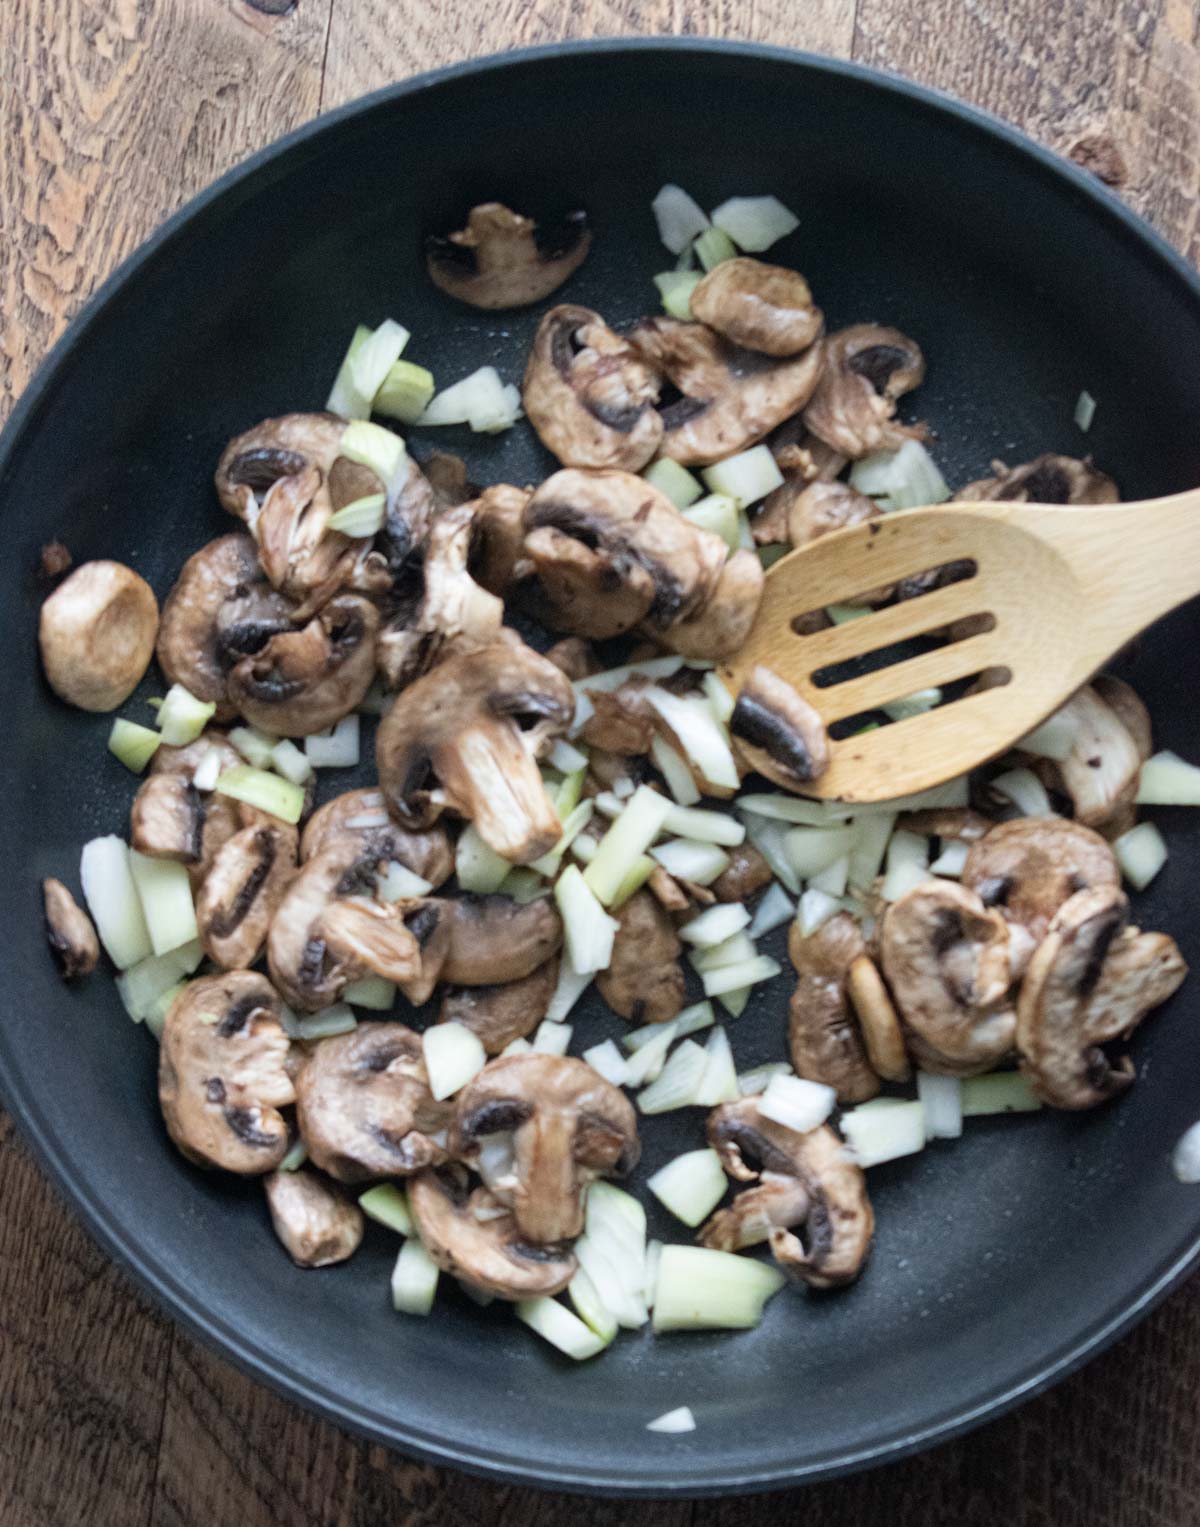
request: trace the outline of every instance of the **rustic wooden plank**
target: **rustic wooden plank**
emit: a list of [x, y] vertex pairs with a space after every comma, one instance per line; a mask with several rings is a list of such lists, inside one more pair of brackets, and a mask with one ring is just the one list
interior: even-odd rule
[[469, 57], [572, 38], [673, 33], [692, 36], [716, 36], [781, 44], [841, 56], [850, 54], [856, 0], [498, 0], [491, 4], [459, 4], [452, 0], [338, 0], [332, 17], [323, 106], [329, 108], [403, 77]]

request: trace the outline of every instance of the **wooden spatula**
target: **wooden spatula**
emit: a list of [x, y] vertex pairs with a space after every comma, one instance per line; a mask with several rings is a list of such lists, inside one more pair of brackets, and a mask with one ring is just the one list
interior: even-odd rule
[[[761, 663], [792, 684], [830, 726], [922, 691], [982, 677], [981, 687], [924, 713], [832, 741], [830, 766], [804, 793], [853, 801], [883, 800], [936, 785], [1008, 749], [1055, 710], [1117, 650], [1145, 626], [1200, 591], [1200, 490], [1140, 503], [1081, 507], [994, 503], [951, 504], [894, 513], [820, 539], [781, 558], [768, 572], [761, 612], [746, 646], [720, 674], [735, 693], [753, 668]], [[803, 636], [794, 624], [807, 613], [850, 603], [865, 592], [913, 578], [954, 567], [954, 581], [863, 616]], [[831, 683], [822, 671], [914, 638], [934, 636], [957, 623], [965, 623], [946, 644]]]

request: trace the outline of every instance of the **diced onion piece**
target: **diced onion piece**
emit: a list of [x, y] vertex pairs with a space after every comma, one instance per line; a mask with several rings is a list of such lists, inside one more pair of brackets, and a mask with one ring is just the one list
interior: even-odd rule
[[394, 1006], [397, 988], [394, 983], [382, 977], [372, 975], [360, 979], [347, 985], [342, 994], [344, 1002], [356, 1007], [361, 1007], [371, 1011], [388, 1011]]
[[790, 897], [780, 885], [772, 884], [767, 890], [756, 910], [748, 931], [750, 939], [757, 939], [789, 921], [795, 913], [796, 908]]
[[296, 1020], [296, 1038], [305, 1041], [313, 1041], [355, 1031], [358, 1022], [351, 1009], [344, 1003], [337, 1003], [316, 1013], [303, 1015]]
[[800, 826], [788, 831], [784, 843], [784, 850], [795, 873], [801, 880], [809, 880], [844, 857], [848, 857], [853, 848], [854, 830], [848, 826], [816, 828]]
[[736, 1069], [728, 1036], [723, 1028], [715, 1027], [712, 1032], [705, 1047], [706, 1067], [698, 1095], [698, 1102], [704, 1106], [713, 1106], [726, 1102], [736, 1101], [739, 1096]]
[[731, 720], [735, 706], [735, 700], [730, 691], [714, 672], [704, 673], [702, 687], [717, 720], [727, 726]]
[[555, 743], [549, 755], [549, 763], [562, 774], [571, 775], [588, 767], [588, 755], [565, 740], [560, 738]]
[[[405, 463], [406, 449], [404, 440], [393, 431], [382, 426], [364, 421], [353, 421], [346, 428], [339, 444], [339, 455], [370, 470], [385, 485], [390, 483]], [[329, 522], [332, 526], [339, 516], [335, 515]]]
[[417, 898], [427, 895], [432, 889], [431, 883], [396, 861], [389, 861], [384, 869], [377, 873], [377, 897], [390, 904], [403, 900]]
[[197, 938], [198, 933], [191, 885], [186, 866], [178, 862], [151, 858], [130, 850], [129, 867], [139, 898], [154, 955], [162, 955]]
[[566, 1055], [573, 1031], [570, 1025], [546, 1019], [539, 1026], [532, 1042], [532, 1048], [535, 1052], [558, 1056]]
[[1089, 431], [1093, 420], [1096, 408], [1096, 401], [1086, 390], [1082, 390], [1079, 395], [1074, 412], [1074, 422], [1081, 431], [1085, 433]]
[[158, 711], [157, 724], [164, 743], [170, 746], [185, 746], [198, 738], [217, 709], [215, 703], [198, 700], [184, 685], [176, 683], [171, 686]]
[[887, 867], [880, 892], [883, 899], [890, 902], [898, 900], [910, 890], [928, 879], [928, 838], [902, 829], [893, 833], [887, 849], [886, 862]]
[[532, 866], [519, 866], [512, 869], [501, 886], [502, 894], [509, 896], [520, 905], [525, 905], [532, 901], [548, 895], [550, 889], [546, 882], [545, 877]]
[[462, 890], [471, 894], [492, 894], [497, 891], [513, 867], [511, 862], [498, 855], [483, 839], [473, 824], [468, 824], [460, 835], [456, 848], [455, 866], [458, 883]]
[[957, 1078], [918, 1071], [916, 1078], [918, 1098], [924, 1112], [926, 1139], [958, 1139], [963, 1131], [962, 1082]]
[[676, 1023], [649, 1025], [626, 1036], [624, 1042], [629, 1046], [633, 1040], [638, 1042], [626, 1061], [626, 1074], [624, 1086], [639, 1087], [656, 1080], [662, 1072], [668, 1049], [678, 1035]]
[[415, 424], [435, 394], [435, 378], [429, 370], [410, 361], [396, 360], [389, 369], [373, 400], [373, 412], [406, 424]]
[[417, 422], [422, 426], [444, 426], [469, 424], [474, 431], [491, 433], [511, 426], [520, 417], [519, 398], [515, 407], [508, 390], [494, 367], [485, 366], [435, 395]]
[[856, 822], [861, 816], [882, 813], [896, 813], [947, 808], [966, 808], [969, 804], [969, 780], [965, 774], [941, 785], [908, 795], [894, 798], [888, 801], [856, 803], [846, 808], [848, 813], [853, 812]]
[[643, 1295], [648, 1309], [652, 1307], [657, 1279], [658, 1265], [663, 1243], [656, 1240], [652, 1240], [646, 1244], [644, 1263], [644, 1275]]
[[608, 1343], [561, 1303], [548, 1296], [539, 1296], [515, 1303], [517, 1318], [566, 1355], [578, 1361], [593, 1357], [605, 1349]]
[[712, 906], [678, 929], [679, 935], [685, 942], [705, 947], [718, 945], [747, 927], [751, 919], [748, 909], [743, 905], [735, 903], [726, 903]]
[[787, 829], [782, 821], [760, 820], [752, 817], [747, 826], [747, 833], [750, 841], [767, 862], [774, 875], [790, 893], [798, 895], [801, 889], [801, 882], [788, 858], [785, 846]]
[[636, 1329], [647, 1323], [648, 1315], [644, 1297], [645, 1239], [644, 1209], [638, 1218], [628, 1217], [619, 1203], [607, 1204], [601, 1199], [592, 1204], [589, 1194], [586, 1232], [576, 1242], [573, 1248], [581, 1268], [591, 1280], [599, 1298], [621, 1327]]
[[510, 1042], [500, 1053], [503, 1056], [532, 1053], [532, 1046], [526, 1038], [518, 1037]]
[[[839, 604], [832, 604], [826, 607], [826, 614], [835, 625], [841, 625], [863, 618], [872, 613], [871, 607], [861, 605]], [[862, 730], [871, 730], [869, 726]]]
[[941, 473], [923, 443], [910, 438], [896, 451], [878, 453], [861, 458], [852, 465], [850, 476], [851, 487], [875, 500], [884, 510], [898, 510], [942, 503], [950, 497], [950, 491]]
[[735, 1019], [741, 1016], [747, 1005], [752, 994], [752, 988], [747, 986], [738, 988], [731, 992], [720, 993], [718, 999], [730, 1017]]
[[627, 775], [622, 775], [614, 780], [612, 786], [612, 794], [620, 801], [624, 802], [631, 798], [637, 787], [635, 782]]
[[816, 932], [837, 913], [842, 909], [840, 899], [818, 889], [809, 888], [801, 897], [797, 909], [797, 920], [802, 936], [807, 938]]
[[1142, 763], [1135, 802], [1142, 805], [1160, 805], [1193, 806], [1200, 805], [1200, 767], [1187, 762], [1171, 751], [1163, 750]]
[[784, 1274], [777, 1268], [745, 1256], [693, 1246], [665, 1245], [660, 1252], [654, 1296], [652, 1328], [657, 1332], [696, 1329], [744, 1329], [759, 1324], [765, 1304], [787, 1282]]
[[799, 226], [799, 220], [775, 195], [729, 198], [711, 213], [713, 224], [725, 232], [739, 248], [749, 253], [760, 253], [791, 233]]
[[274, 766], [273, 751], [279, 739], [254, 727], [240, 726], [231, 729], [228, 735], [228, 740], [247, 762], [256, 769], [269, 770]]
[[753, 986], [777, 976], [781, 970], [779, 963], [770, 957], [760, 955], [753, 960], [705, 972], [702, 978], [705, 995], [711, 997]]
[[946, 840], [938, 857], [929, 867], [933, 874], [957, 879], [961, 877], [966, 864], [970, 845], [962, 840]]
[[343, 717], [330, 731], [307, 736], [305, 740], [305, 751], [314, 768], [347, 768], [357, 766], [360, 761], [360, 718], [356, 712]]
[[439, 1101], [449, 1097], [458, 1091], [483, 1069], [487, 1059], [485, 1050], [477, 1035], [460, 1023], [448, 1022], [431, 1025], [422, 1036], [423, 1053], [432, 1097]]
[[710, 271], [718, 264], [737, 256], [738, 250], [729, 235], [720, 228], [713, 227], [706, 230], [696, 239], [693, 247], [701, 265], [705, 271]]
[[1048, 794], [1039, 777], [1029, 769], [1019, 768], [1002, 774], [989, 782], [989, 789], [1009, 800], [1026, 816], [1038, 817], [1055, 815]]
[[849, 885], [866, 891], [872, 886], [881, 869], [889, 840], [894, 829], [896, 817], [891, 811], [869, 816], [856, 817], [852, 824], [852, 840], [847, 877]]
[[682, 807], [695, 806], [701, 799], [701, 793], [696, 785], [691, 771], [675, 749], [656, 735], [651, 743], [651, 757], [654, 764], [659, 770], [673, 799]]
[[1114, 854], [1126, 878], [1135, 889], [1142, 890], [1152, 881], [1166, 863], [1169, 851], [1160, 831], [1153, 823], [1145, 822], [1134, 827], [1116, 839], [1112, 845]]
[[692, 318], [690, 304], [691, 295], [702, 277], [697, 273], [685, 271], [661, 272], [653, 277], [654, 282], [660, 293], [663, 309], [670, 316], [685, 322]]
[[808, 888], [819, 890], [834, 896], [841, 897], [846, 893], [850, 860], [849, 855], [845, 855], [827, 868], [810, 878]]
[[313, 766], [305, 753], [290, 739], [280, 739], [271, 751], [272, 764], [276, 771], [296, 785], [304, 785], [313, 775]]
[[856, 817], [861, 807], [834, 802], [817, 802], [780, 794], [748, 794], [738, 797], [734, 804], [738, 810], [770, 820], [815, 827], [830, 826], [854, 813]]
[[661, 832], [672, 805], [669, 799], [648, 786], [640, 786], [602, 839], [596, 854], [582, 876], [588, 888], [604, 906], [612, 903], [624, 879]]
[[625, 1084], [627, 1071], [625, 1060], [613, 1039], [607, 1039], [583, 1052], [582, 1059], [608, 1081], [614, 1085], [619, 1086]]
[[722, 494], [733, 500], [738, 509], [744, 509], [762, 499], [784, 483], [783, 475], [769, 447], [765, 444], [758, 444], [704, 469], [701, 474], [706, 485], [713, 493]]
[[561, 1021], [567, 1017], [584, 991], [591, 982], [592, 972], [580, 973], [571, 965], [569, 954], [560, 959], [557, 982], [546, 1011], [546, 1018], [552, 1021]]
[[664, 831], [698, 842], [730, 846], [737, 846], [746, 840], [746, 827], [728, 813], [678, 806], [672, 806], [664, 820]]
[[691, 1432], [696, 1429], [696, 1422], [690, 1407], [685, 1405], [665, 1413], [646, 1423], [646, 1429], [656, 1433], [671, 1434], [679, 1434]]
[[962, 1113], [964, 1118], [1015, 1112], [1028, 1112], [1040, 1110], [1042, 1104], [1033, 1092], [1026, 1078], [1020, 1072], [998, 1072], [963, 1079], [961, 1090]]
[[563, 856], [583, 829], [588, 825], [594, 813], [594, 804], [590, 799], [579, 802], [563, 821], [563, 831], [558, 843], [544, 855], [534, 861], [529, 868], [546, 877], [556, 874]]
[[707, 783], [718, 790], [737, 790], [739, 783], [738, 769], [724, 728], [719, 724], [704, 700], [685, 698], [653, 685], [644, 690], [643, 697], [662, 718], [683, 750], [685, 757]]
[[619, 923], [606, 913], [576, 865], [568, 865], [555, 884], [555, 899], [563, 919], [566, 948], [571, 967], [580, 975], [606, 969], [611, 961], [613, 942]]
[[1077, 714], [1073, 708], [1068, 707], [1053, 714], [1015, 745], [1016, 750], [1060, 762], [1066, 759], [1072, 752], [1079, 734], [1080, 726]]
[[371, 399], [361, 397], [353, 382], [353, 364], [374, 332], [367, 326], [358, 324], [346, 351], [326, 403], [327, 410], [348, 419], [355, 417], [368, 417]]
[[702, 886], [710, 885], [729, 867], [729, 855], [718, 845], [682, 839], [675, 839], [651, 849], [651, 856], [671, 875]]
[[145, 1027], [160, 1041], [169, 1010], [177, 999], [188, 987], [192, 983], [181, 981], [158, 998], [145, 1017]]
[[220, 775], [215, 788], [217, 793], [250, 804], [293, 825], [298, 822], [304, 808], [304, 791], [301, 787], [275, 774], [244, 764], [227, 770]]
[[679, 509], [683, 510], [702, 496], [703, 489], [693, 474], [672, 459], [664, 457], [653, 462], [642, 474], [643, 478], [665, 496]]
[[1172, 1165], [1175, 1176], [1181, 1183], [1192, 1184], [1200, 1182], [1200, 1121], [1188, 1128], [1180, 1138], [1175, 1147], [1172, 1156]]
[[358, 1206], [367, 1217], [406, 1237], [414, 1234], [413, 1223], [405, 1191], [395, 1183], [383, 1183], [367, 1190], [358, 1197]]
[[600, 1341], [608, 1344], [615, 1338], [619, 1327], [617, 1320], [600, 1295], [593, 1280], [581, 1266], [575, 1273], [567, 1287], [567, 1293], [579, 1316]]
[[302, 1139], [297, 1139], [280, 1162], [278, 1170], [286, 1172], [296, 1172], [308, 1159], [307, 1147]]
[[928, 712], [941, 704], [943, 697], [942, 689], [936, 687], [932, 687], [916, 691], [907, 697], [884, 704], [881, 708], [893, 721], [901, 721]]
[[682, 1010], [673, 1021], [676, 1037], [680, 1038], [700, 1031], [711, 1026], [714, 1022], [714, 1012], [711, 1001], [702, 1000]]
[[864, 1168], [921, 1151], [926, 1145], [925, 1114], [921, 1102], [895, 1102], [893, 1107], [871, 1108], [864, 1105], [844, 1112], [841, 1118], [841, 1128], [855, 1160]]
[[[692, 1039], [684, 1039], [667, 1061], [657, 1079], [637, 1096], [638, 1107], [643, 1114], [651, 1115], [697, 1104], [707, 1065], [706, 1050]], [[646, 1054], [646, 1050], [638, 1051], [638, 1058]]]
[[754, 1096], [763, 1093], [774, 1077], [792, 1075], [792, 1069], [788, 1062], [776, 1062], [763, 1064], [738, 1075], [738, 1088], [740, 1096]]
[[638, 859], [632, 864], [618, 886], [610, 905], [610, 911], [618, 911], [633, 894], [646, 884], [655, 869], [655, 862], [647, 855], [640, 855]]
[[361, 497], [349, 503], [330, 517], [326, 528], [351, 538], [362, 539], [373, 537], [383, 528], [386, 517], [386, 493], [380, 492]]
[[689, 956], [694, 968], [700, 973], [753, 959], [758, 954], [753, 940], [744, 931], [739, 931], [717, 944], [693, 949]]
[[713, 1148], [701, 1148], [675, 1157], [651, 1176], [646, 1185], [667, 1210], [689, 1227], [694, 1228], [706, 1219], [724, 1195], [728, 1184], [720, 1158]]
[[193, 973], [205, 958], [205, 951], [201, 940], [198, 937], [192, 941], [184, 943], [168, 952], [165, 958], [176, 965], [181, 974], [189, 975]]
[[651, 204], [661, 241], [672, 254], [680, 255], [706, 229], [711, 226], [709, 218], [691, 196], [676, 184], [667, 183], [658, 192]]
[[134, 773], [140, 774], [164, 739], [159, 732], [123, 718], [115, 718], [112, 724], [108, 740], [108, 750]]
[[393, 1305], [396, 1311], [413, 1315], [427, 1316], [432, 1308], [439, 1277], [439, 1270], [418, 1238], [413, 1236], [405, 1241], [399, 1252], [391, 1278], [391, 1289]]
[[193, 771], [192, 784], [197, 791], [212, 792], [221, 773], [222, 757], [220, 749], [210, 745]]
[[172, 952], [165, 956], [150, 955], [120, 972], [116, 978], [117, 989], [128, 1015], [135, 1021], [142, 1021], [148, 1017], [161, 997], [179, 985], [181, 972]]
[[739, 506], [734, 498], [724, 493], [710, 493], [682, 511], [684, 517], [699, 528], [721, 537], [732, 552], [737, 550], [740, 541]]
[[387, 319], [373, 331], [361, 327], [357, 330], [338, 373], [326, 405], [329, 411], [351, 420], [366, 420], [371, 413], [373, 401], [391, 367], [400, 356], [410, 337], [409, 332], [393, 320]]
[[759, 1100], [757, 1107], [760, 1115], [800, 1134], [808, 1133], [826, 1121], [836, 1105], [836, 1091], [831, 1087], [796, 1076], [781, 1074], [772, 1078]]
[[586, 767], [572, 772], [563, 777], [553, 797], [555, 809], [564, 826], [571, 814], [579, 804], [587, 772]]

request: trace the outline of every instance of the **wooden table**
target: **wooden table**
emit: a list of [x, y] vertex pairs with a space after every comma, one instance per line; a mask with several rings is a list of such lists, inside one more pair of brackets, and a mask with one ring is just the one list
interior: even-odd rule
[[[1186, 253], [1198, 255], [1200, 59], [1195, 0], [289, 0], [0, 0], [0, 419], [83, 297], [172, 210], [250, 151], [324, 110], [387, 82], [467, 56], [576, 36], [676, 32], [771, 41], [843, 56], [906, 73], [997, 111], [1104, 176]], [[492, 1485], [412, 1463], [346, 1436], [257, 1387], [170, 1324], [132, 1288], [74, 1223], [0, 1115], [0, 1527], [270, 1527], [573, 1523], [722, 1527], [774, 1519], [840, 1527], [877, 1521], [895, 1527], [1191, 1527], [1200, 1521], [1200, 1280], [1178, 1293], [1130, 1338], [1059, 1389], [965, 1440], [880, 1472], [779, 1498], [663, 1505], [593, 1503]]]

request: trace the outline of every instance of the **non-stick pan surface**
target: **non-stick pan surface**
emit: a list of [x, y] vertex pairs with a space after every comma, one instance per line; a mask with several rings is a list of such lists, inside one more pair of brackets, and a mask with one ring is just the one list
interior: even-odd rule
[[[773, 192], [798, 211], [802, 226], [776, 253], [805, 272], [831, 325], [878, 318], [918, 337], [930, 366], [913, 411], [938, 431], [937, 456], [954, 484], [1045, 449], [1092, 453], [1133, 498], [1200, 482], [1200, 288], [1193, 273], [1112, 197], [1003, 126], [925, 91], [845, 65], [748, 46], [618, 42], [509, 56], [407, 83], [323, 119], [238, 169], [169, 223], [89, 304], [30, 387], [2, 440], [0, 596], [5, 622], [0, 812], [10, 869], [0, 880], [4, 990], [0, 1075], [7, 1106], [92, 1231], [172, 1312], [258, 1378], [353, 1429], [422, 1457], [546, 1485], [627, 1494], [730, 1492], [819, 1477], [902, 1454], [974, 1424], [1060, 1376], [1129, 1325], [1193, 1265], [1200, 1247], [1200, 1195], [1173, 1180], [1169, 1150], [1200, 1109], [1196, 1061], [1200, 984], [1189, 985], [1136, 1042], [1139, 1083], [1120, 1104], [1086, 1115], [974, 1121], [964, 1140], [871, 1172], [879, 1237], [862, 1284], [835, 1296], [780, 1295], [754, 1333], [621, 1338], [600, 1361], [576, 1367], [514, 1322], [449, 1293], [429, 1320], [396, 1317], [387, 1296], [395, 1239], [376, 1226], [347, 1268], [299, 1272], [274, 1242], [257, 1186], [195, 1171], [167, 1143], [156, 1106], [154, 1040], [127, 1020], [106, 977], [65, 992], [44, 949], [36, 881], [49, 872], [74, 882], [83, 839], [124, 828], [131, 778], [103, 749], [107, 723], [56, 703], [37, 672], [33, 567], [42, 542], [60, 536], [77, 558], [126, 558], [164, 595], [187, 552], [227, 528], [209, 480], [221, 444], [262, 416], [320, 406], [353, 325], [395, 315], [414, 331], [409, 353], [447, 381], [487, 361], [515, 380], [539, 311], [489, 316], [453, 306], [422, 278], [421, 236], [453, 226], [476, 200], [586, 205], [597, 229], [594, 253], [563, 294], [622, 322], [657, 306], [651, 275], [667, 264], [648, 209], [657, 187], [675, 179], [709, 206], [732, 194]], [[1200, 755], [1194, 606], [1154, 629], [1123, 665], [1153, 711], [1161, 745]], [[1169, 929], [1200, 964], [1200, 837], [1180, 813], [1163, 813], [1173, 857], [1139, 907], [1146, 926]], [[494, 439], [442, 432], [482, 481], [538, 479], [549, 463], [524, 427]], [[730, 1027], [740, 1064], [782, 1055], [788, 982], [781, 976]], [[643, 1176], [701, 1135], [694, 1110], [646, 1128]], [[695, 1434], [667, 1438], [644, 1431], [646, 1420], [685, 1402], [696, 1412]], [[588, 1044], [623, 1027], [593, 1004], [579, 1018], [577, 1037]], [[1086, 440], [1071, 421], [1081, 387], [1099, 400]], [[679, 1236], [652, 1207], [654, 1232]]]

